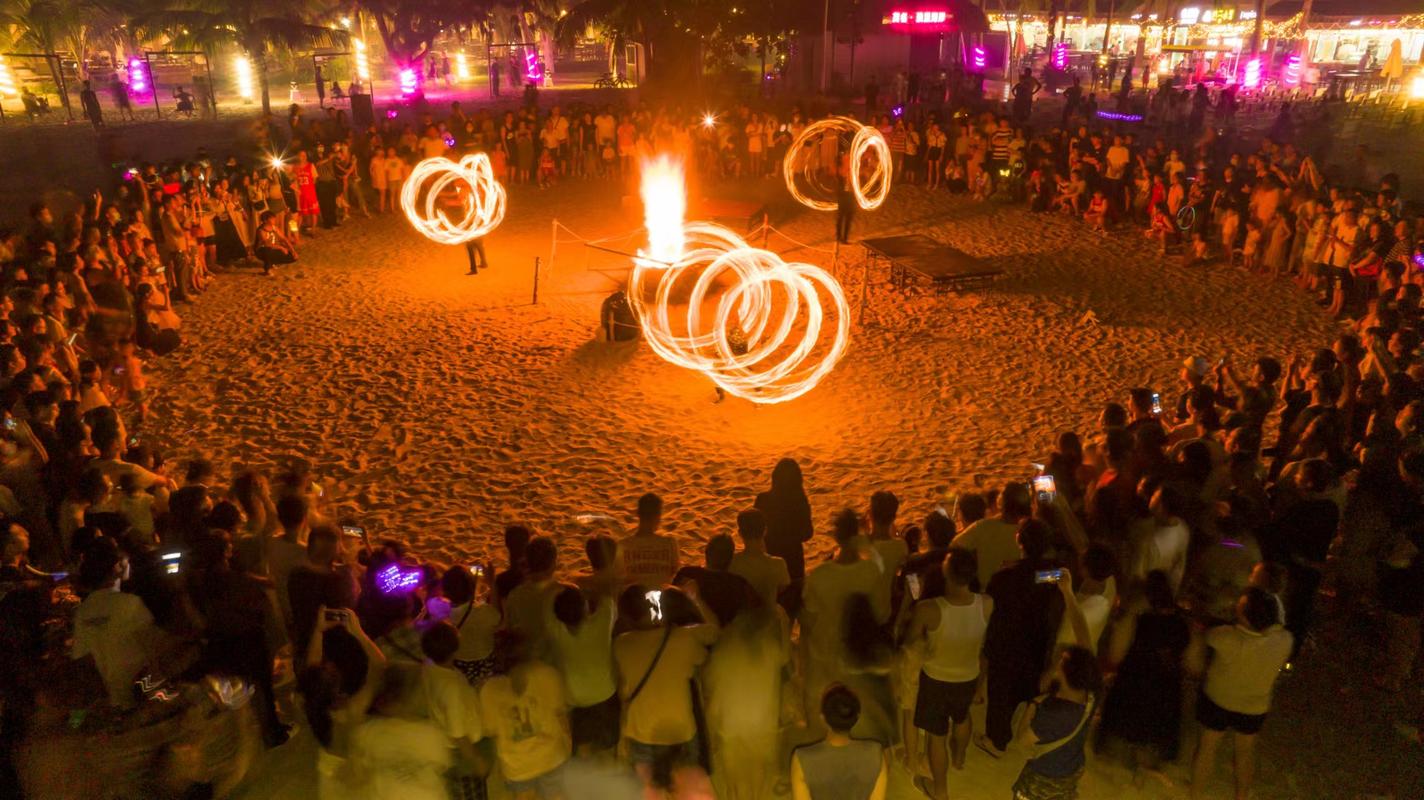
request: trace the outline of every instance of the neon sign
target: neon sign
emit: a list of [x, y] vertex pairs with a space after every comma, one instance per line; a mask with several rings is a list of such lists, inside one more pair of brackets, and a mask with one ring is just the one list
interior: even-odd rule
[[1054, 45], [1052, 56], [1052, 65], [1055, 69], [1062, 70], [1066, 69], [1068, 64], [1068, 45], [1062, 41]]
[[953, 14], [947, 10], [935, 9], [926, 9], [922, 10], [893, 10], [882, 18], [882, 24], [887, 26], [904, 29], [914, 29], [918, 31], [931, 30], [948, 30], [953, 21]]
[[146, 94], [149, 90], [149, 83], [144, 61], [138, 58], [134, 58], [129, 61], [128, 66], [129, 85], [128, 89], [131, 94], [136, 95]]
[[1284, 81], [1287, 86], [1297, 86], [1301, 83], [1302, 67], [1302, 60], [1300, 56], [1296, 54], [1292, 54], [1286, 58], [1283, 71]]
[[1256, 88], [1260, 86], [1262, 79], [1262, 61], [1258, 58], [1253, 58], [1246, 63], [1242, 83], [1245, 88]]
[[987, 55], [984, 48], [976, 45], [972, 49], [972, 58], [974, 70], [983, 71], [986, 67], [987, 59]]

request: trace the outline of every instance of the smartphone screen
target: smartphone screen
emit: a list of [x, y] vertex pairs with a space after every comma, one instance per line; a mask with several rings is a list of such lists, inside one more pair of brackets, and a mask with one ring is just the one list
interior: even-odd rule
[[485, 575], [485, 570], [483, 566], [476, 564], [468, 566], [471, 574], [477, 577], [481, 577]]
[[644, 595], [651, 607], [652, 621], [658, 621], [662, 620], [661, 602], [661, 590], [653, 590], [648, 592]]
[[1049, 570], [1040, 570], [1035, 573], [1035, 583], [1057, 583], [1063, 578], [1063, 569], [1051, 569]]
[[7, 430], [13, 431], [17, 429], [17, 421], [11, 417], [7, 417], [4, 422], [4, 425]]
[[165, 574], [174, 575], [180, 573], [181, 557], [181, 552], [170, 552], [161, 554], [160, 559], [163, 565]]
[[1056, 494], [1056, 483], [1053, 475], [1039, 475], [1034, 478], [1032, 482], [1032, 487], [1035, 492], [1040, 503], [1048, 503], [1052, 502]]
[[922, 587], [919, 575], [911, 573], [905, 575], [905, 579], [907, 590], [913, 599], [918, 600], [922, 591]]
[[341, 609], [329, 609], [324, 612], [324, 616], [327, 621], [336, 622], [343, 622], [346, 617], [345, 611]]
[[363, 527], [355, 525], [342, 525], [341, 528], [344, 535], [354, 537], [364, 537], [366, 532]]
[[1152, 397], [1152, 413], [1155, 415], [1160, 415], [1162, 411], [1160, 392], [1153, 392]]

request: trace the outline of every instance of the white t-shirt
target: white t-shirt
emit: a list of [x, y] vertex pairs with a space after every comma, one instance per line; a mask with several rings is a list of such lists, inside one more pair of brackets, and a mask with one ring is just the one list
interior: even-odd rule
[[980, 591], [986, 590], [990, 578], [1007, 563], [1020, 560], [1021, 553], [1017, 540], [1017, 526], [997, 518], [985, 518], [971, 525], [952, 539], [952, 547], [970, 550], [976, 553]]
[[790, 584], [789, 571], [783, 558], [763, 553], [744, 551], [734, 554], [728, 571], [747, 580], [764, 604], [768, 606], [775, 605], [779, 591]]
[[[1116, 596], [1116, 580], [1110, 576], [1102, 593], [1090, 595], [1076, 594], [1077, 603], [1086, 620], [1089, 636], [1089, 649], [1096, 653], [1098, 644], [1107, 625]], [[1077, 645], [1077, 640], [1068, 616], [1064, 614], [1057, 639], [1058, 644], [1068, 646]]]
[[369, 717], [352, 732], [347, 765], [352, 771], [352, 784], [360, 789], [357, 800], [448, 800], [445, 775], [453, 763], [453, 745], [448, 735], [430, 720], [383, 717]]
[[426, 663], [421, 670], [421, 688], [428, 706], [427, 711], [431, 719], [452, 739], [466, 739], [473, 743], [483, 737], [478, 694], [461, 673], [449, 668]]
[[[637, 630], [622, 634], [614, 641], [613, 650], [619, 678], [619, 693], [625, 704], [624, 735], [638, 742], [655, 745], [674, 745], [692, 741], [697, 731], [692, 708], [689, 682], [698, 667], [707, 660], [709, 647], [717, 639], [717, 631], [707, 624], [687, 627], [672, 627], [667, 635], [667, 642], [650, 675], [649, 670], [664, 635], [664, 629]], [[645, 685], [630, 704], [627, 700], [644, 676], [648, 675]]]
[[888, 606], [882, 606], [879, 590], [881, 571], [873, 561], [860, 560], [847, 565], [833, 561], [819, 565], [810, 571], [805, 582], [804, 607], [801, 619], [803, 634], [808, 638], [811, 656], [826, 661], [835, 661], [843, 651], [844, 611], [847, 600], [853, 593], [869, 594], [878, 619], [884, 619], [889, 613]]
[[571, 707], [584, 708], [608, 700], [616, 690], [612, 650], [612, 634], [615, 618], [615, 605], [611, 600], [602, 599], [595, 610], [580, 624], [575, 632], [570, 632], [566, 625], [551, 616], [546, 622], [546, 630], [555, 664], [562, 674], [568, 703]]
[[1166, 573], [1174, 595], [1178, 592], [1184, 576], [1190, 533], [1188, 526], [1179, 518], [1173, 518], [1165, 525], [1158, 525], [1140, 542], [1132, 575], [1141, 581], [1153, 570], [1160, 570]]
[[557, 670], [545, 664], [534, 662], [523, 666], [525, 680], [522, 692], [516, 693], [512, 675], [496, 676], [485, 682], [480, 689], [481, 706], [489, 734], [495, 739], [497, 756], [506, 779], [513, 781], [531, 780], [558, 767], [570, 757], [572, 747], [567, 722], [562, 679]]
[[460, 645], [455, 655], [455, 660], [466, 661], [475, 661], [488, 657], [493, 650], [495, 633], [500, 624], [501, 618], [499, 610], [488, 604], [475, 605], [472, 609], [468, 603], [452, 608], [447, 621], [456, 626], [460, 634]]
[[106, 588], [91, 593], [76, 609], [74, 615], [74, 638], [71, 655], [75, 659], [92, 656], [114, 706], [129, 707], [134, 704], [133, 683], [143, 672], [150, 660], [150, 649], [157, 633], [152, 615], [138, 596]]
[[1261, 632], [1251, 631], [1238, 625], [1228, 626], [1223, 625], [1209, 630], [1205, 636], [1205, 643], [1214, 652], [1205, 677], [1204, 691], [1208, 698], [1224, 709], [1242, 714], [1265, 714], [1269, 709], [1275, 682], [1281, 668], [1288, 661], [1293, 641], [1293, 635], [1278, 625]]

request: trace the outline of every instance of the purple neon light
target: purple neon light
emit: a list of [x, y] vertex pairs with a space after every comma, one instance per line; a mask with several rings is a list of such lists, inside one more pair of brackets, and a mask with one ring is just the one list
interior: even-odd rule
[[1135, 122], [1140, 122], [1144, 119], [1142, 115], [1109, 111], [1107, 110], [1099, 110], [1096, 115], [1100, 118], [1112, 121]]
[[378, 589], [385, 594], [406, 593], [412, 591], [420, 585], [424, 574], [420, 569], [410, 570], [405, 570], [398, 564], [390, 564], [378, 570], [375, 576], [375, 582]]

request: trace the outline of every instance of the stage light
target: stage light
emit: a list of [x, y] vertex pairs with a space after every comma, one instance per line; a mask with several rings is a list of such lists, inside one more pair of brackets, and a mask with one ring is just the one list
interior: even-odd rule
[[1068, 43], [1060, 42], [1054, 45], [1052, 56], [1052, 64], [1054, 68], [1061, 71], [1066, 69], [1068, 64]]
[[1242, 84], [1244, 88], [1250, 89], [1259, 87], [1262, 77], [1262, 62], [1260, 58], [1252, 58], [1246, 62], [1244, 69]]
[[236, 79], [238, 94], [244, 100], [250, 101], [253, 97], [253, 80], [251, 62], [244, 56], [239, 55], [234, 58], [234, 72]]
[[539, 64], [537, 52], [527, 49], [524, 51], [525, 71], [525, 76], [528, 81], [537, 83], [541, 81], [543, 77], [542, 71]]
[[354, 58], [357, 76], [360, 81], [364, 83], [369, 82], [370, 78], [369, 63], [367, 53], [367, 45], [362, 39], [353, 39], [354, 51]]
[[[684, 223], [685, 189], [681, 164], [664, 156], [644, 164], [642, 191], [649, 246], [635, 261], [629, 278], [628, 299], [653, 350], [670, 363], [701, 372], [729, 394], [762, 404], [784, 403], [809, 391], [826, 376], [845, 353], [849, 336], [849, 308], [840, 284], [830, 274], [814, 265], [784, 262], [776, 253], [752, 247], [727, 228], [706, 222]], [[827, 303], [835, 317], [833, 329], [827, 319]], [[716, 308], [708, 319], [704, 307]], [[675, 323], [672, 307], [680, 308]]]
[[351, 26], [351, 21], [350, 17], [343, 16], [340, 20], [341, 27], [349, 29]]
[[461, 80], [468, 80], [470, 76], [466, 54], [462, 51], [456, 53], [456, 70], [457, 78]]
[[447, 131], [442, 138], [447, 148], [452, 148], [456, 145], [456, 140], [453, 134]]
[[703, 126], [710, 129], [716, 126], [716, 116], [709, 112], [704, 114], [702, 121]]
[[1284, 83], [1288, 86], [1294, 87], [1299, 85], [1301, 81], [1302, 67], [1302, 59], [1300, 55], [1296, 54], [1292, 54], [1286, 57], [1283, 70], [1283, 75]]
[[[881, 132], [848, 117], [831, 117], [808, 125], [789, 147], [783, 162], [783, 174], [789, 193], [800, 203], [815, 210], [834, 210], [839, 189], [835, 166], [819, 163], [822, 152], [821, 139], [826, 136], [851, 136], [849, 155], [851, 190], [860, 208], [868, 210], [878, 208], [885, 200], [891, 188], [891, 156], [889, 146]], [[827, 178], [836, 185], [826, 185]]]
[[1424, 74], [1414, 76], [1412, 80], [1410, 90], [1410, 98], [1416, 100], [1424, 100]]
[[419, 72], [413, 68], [407, 67], [399, 71], [399, 79], [400, 93], [404, 96], [414, 95], [417, 91], [419, 86]]
[[[442, 156], [418, 162], [401, 188], [401, 203], [408, 220], [421, 234], [438, 243], [455, 245], [462, 244], [486, 235], [501, 223], [505, 215], [506, 195], [504, 188], [495, 178], [488, 156], [484, 152], [464, 156], [458, 163]], [[454, 220], [440, 206], [441, 196], [452, 192], [458, 200], [460, 212]]]
[[144, 61], [138, 58], [133, 58], [128, 62], [129, 92], [133, 95], [139, 95], [146, 94], [149, 90], [149, 82], [146, 73]]
[[18, 93], [12, 76], [3, 56], [0, 56], [0, 96], [16, 97]]
[[987, 61], [987, 55], [984, 48], [976, 45], [972, 49], [973, 66], [975, 70], [981, 71], [985, 69]]

